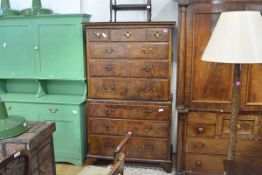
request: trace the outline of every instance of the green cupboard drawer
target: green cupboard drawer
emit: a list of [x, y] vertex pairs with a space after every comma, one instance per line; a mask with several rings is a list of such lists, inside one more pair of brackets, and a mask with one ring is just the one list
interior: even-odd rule
[[37, 105], [33, 104], [14, 103], [7, 102], [6, 105], [7, 111], [9, 116], [10, 115], [15, 115], [24, 117], [26, 120], [33, 121], [38, 121], [39, 119], [38, 113], [37, 110]]
[[[49, 104], [42, 104], [38, 106], [38, 111], [42, 114], [46, 114], [52, 116], [60, 116], [61, 118], [65, 118], [66, 121], [66, 117], [63, 115], [70, 115], [72, 117], [78, 117], [80, 113], [80, 109], [78, 105], [67, 105]], [[75, 120], [73, 119], [75, 118], [71, 119], [69, 120]]]

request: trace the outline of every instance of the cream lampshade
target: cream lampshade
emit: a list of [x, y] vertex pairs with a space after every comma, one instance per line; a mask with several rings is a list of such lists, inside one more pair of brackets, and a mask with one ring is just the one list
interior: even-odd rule
[[247, 64], [254, 63], [262, 63], [262, 18], [260, 12], [256, 11], [233, 11], [231, 12], [226, 12], [222, 13], [219, 19], [211, 37], [202, 57], [203, 62], [204, 61], [218, 62], [225, 63]]
[[230, 125], [229, 142], [227, 158], [229, 160], [233, 160], [235, 155], [237, 138], [237, 131], [236, 127], [239, 115], [240, 107], [240, 79], [241, 75], [240, 64], [262, 63], [262, 18], [260, 12], [254, 11], [232, 11], [222, 13], [213, 32], [206, 48], [202, 56], [201, 60], [206, 61], [222, 63], [231, 63], [235, 64], [234, 71], [234, 80], [232, 98], [231, 120]]

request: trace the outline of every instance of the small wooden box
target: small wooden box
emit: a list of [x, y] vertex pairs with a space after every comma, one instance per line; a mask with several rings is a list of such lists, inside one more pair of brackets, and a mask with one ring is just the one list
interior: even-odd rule
[[31, 175], [55, 175], [56, 173], [54, 156], [53, 141], [52, 134], [55, 130], [55, 122], [28, 122], [30, 129], [26, 132], [16, 137], [0, 140], [0, 159], [17, 151], [24, 149], [28, 149], [31, 155]]

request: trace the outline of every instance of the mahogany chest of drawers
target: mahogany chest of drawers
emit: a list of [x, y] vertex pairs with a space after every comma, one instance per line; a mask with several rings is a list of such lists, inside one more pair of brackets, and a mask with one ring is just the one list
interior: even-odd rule
[[131, 131], [133, 134], [127, 146], [127, 160], [145, 162], [152, 162], [160, 164], [167, 171], [171, 171], [171, 142], [170, 138], [171, 120], [171, 101], [170, 84], [172, 56], [172, 34], [174, 23], [155, 22], [151, 23], [142, 22], [138, 23], [128, 22], [130, 23], [92, 23], [86, 24], [87, 67], [88, 87], [87, 120], [88, 132], [88, 157], [101, 158], [111, 158], [115, 147], [127, 132]]

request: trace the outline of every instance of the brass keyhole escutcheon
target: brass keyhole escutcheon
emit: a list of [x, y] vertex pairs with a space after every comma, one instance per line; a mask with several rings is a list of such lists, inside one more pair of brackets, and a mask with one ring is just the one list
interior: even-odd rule
[[124, 36], [127, 38], [130, 38], [132, 36], [132, 32], [125, 32]]
[[158, 39], [161, 37], [161, 33], [158, 31], [157, 30], [154, 34], [155, 38]]

